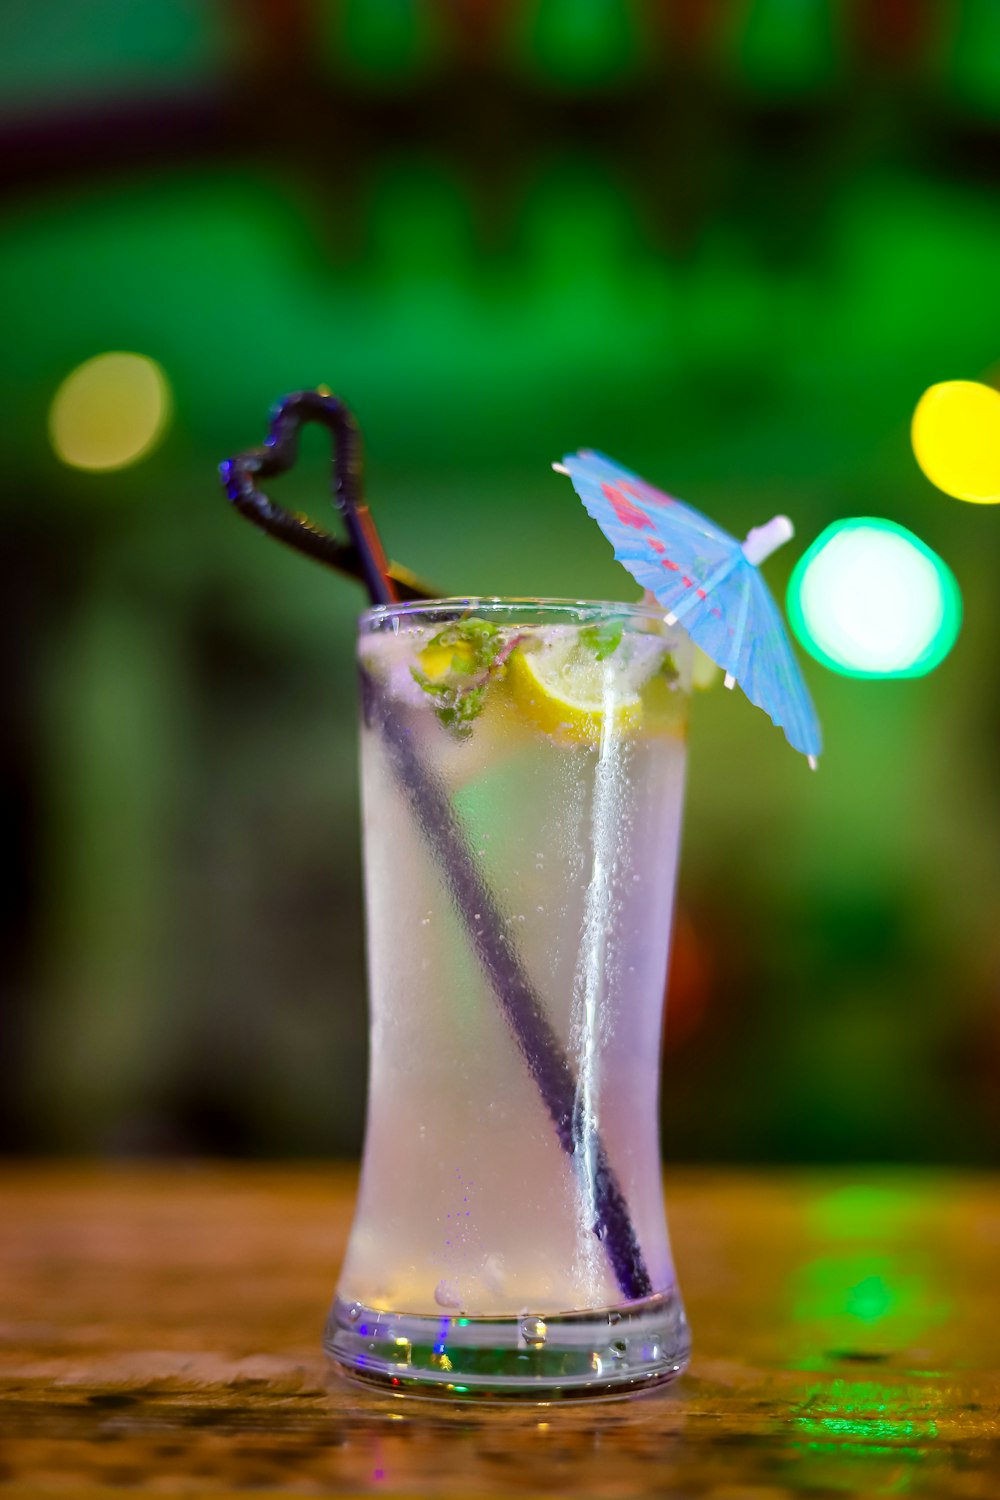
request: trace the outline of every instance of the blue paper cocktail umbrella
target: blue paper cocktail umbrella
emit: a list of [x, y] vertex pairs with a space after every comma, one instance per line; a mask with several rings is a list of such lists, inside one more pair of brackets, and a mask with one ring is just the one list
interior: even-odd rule
[[818, 719], [775, 602], [759, 570], [759, 564], [794, 533], [791, 522], [782, 515], [751, 531], [743, 543], [692, 508], [661, 491], [600, 453], [587, 450], [566, 457], [556, 470], [569, 476], [584, 506], [612, 544], [615, 555], [643, 588], [655, 595], [670, 624], [680, 623], [695, 642], [725, 672], [727, 688], [738, 683], [751, 702], [764, 710], [794, 748], [804, 754], [814, 767], [823, 745]]

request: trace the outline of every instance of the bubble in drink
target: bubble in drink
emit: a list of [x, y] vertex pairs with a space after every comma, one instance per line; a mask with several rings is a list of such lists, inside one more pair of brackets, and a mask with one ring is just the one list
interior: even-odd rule
[[537, 1348], [544, 1345], [547, 1335], [547, 1326], [543, 1319], [535, 1317], [528, 1317], [521, 1320], [520, 1331], [522, 1340], [528, 1347]]

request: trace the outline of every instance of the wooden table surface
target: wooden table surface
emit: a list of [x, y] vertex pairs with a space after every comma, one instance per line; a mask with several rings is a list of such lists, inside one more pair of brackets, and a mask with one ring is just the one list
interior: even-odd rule
[[584, 1405], [479, 1409], [384, 1396], [351, 1386], [326, 1368], [318, 1343], [350, 1219], [355, 1177], [342, 1168], [63, 1168], [15, 1165], [0, 1169], [0, 1493], [99, 1497], [133, 1489], [202, 1495], [256, 1489], [288, 1494], [493, 1496], [571, 1493], [581, 1496], [686, 1495], [742, 1500], [861, 1495], [1000, 1497], [1000, 1181], [986, 1177], [889, 1173], [732, 1174], [678, 1170], [667, 1179], [671, 1226], [695, 1340], [692, 1370], [674, 1386], [628, 1401]]

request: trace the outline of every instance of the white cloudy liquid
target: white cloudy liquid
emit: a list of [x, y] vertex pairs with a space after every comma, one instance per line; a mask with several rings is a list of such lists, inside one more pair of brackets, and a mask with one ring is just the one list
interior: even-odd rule
[[[600, 1151], [617, 1178], [652, 1293], [668, 1292], [674, 1279], [663, 1209], [658, 1124], [660, 1037], [684, 783], [684, 682], [669, 724], [617, 724], [615, 658], [606, 665], [606, 717], [591, 735], [560, 737], [538, 727], [500, 672], [465, 739], [443, 727], [409, 671], [435, 629], [401, 619], [396, 628], [363, 637], [361, 655], [369, 691], [391, 706], [391, 732], [376, 712], [361, 732], [371, 1037], [367, 1130], [357, 1212], [337, 1294], [342, 1303], [428, 1315], [510, 1316], [613, 1307], [627, 1297], [605, 1241], [594, 1231], [601, 1198]], [[509, 1017], [486, 975], [472, 926], [478, 919], [496, 923], [531, 985], [574, 1078], [574, 1151], [565, 1150]], [[495, 904], [491, 913], [471, 913], [456, 892], [389, 741], [402, 733], [421, 768], [429, 768]], [[671, 642], [645, 622], [641, 641], [629, 625], [618, 655], [663, 653]], [[566, 622], [544, 630], [573, 633]]]

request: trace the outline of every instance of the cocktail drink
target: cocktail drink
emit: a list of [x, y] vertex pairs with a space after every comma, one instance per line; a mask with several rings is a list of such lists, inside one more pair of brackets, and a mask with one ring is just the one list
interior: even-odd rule
[[[780, 515], [738, 539], [707, 517], [596, 450], [582, 449], [552, 467], [565, 476], [652, 607], [548, 601], [451, 600], [399, 605], [399, 597], [431, 601], [434, 591], [386, 556], [363, 495], [358, 423], [341, 399], [324, 388], [288, 394], [273, 408], [266, 441], [219, 466], [227, 499], [262, 532], [364, 585], [374, 606], [361, 620], [360, 664], [371, 1043], [367, 1134], [356, 1218], [324, 1340], [330, 1355], [352, 1374], [427, 1393], [500, 1397], [615, 1394], [672, 1377], [685, 1366], [690, 1344], [671, 1259], [662, 1200], [658, 1135], [659, 1044], [684, 779], [684, 735], [693, 642], [815, 768], [823, 743], [818, 719], [760, 565], [794, 530]], [[259, 485], [293, 466], [305, 422], [322, 423], [334, 437], [333, 494], [347, 540], [281, 508]]]
[[689, 1338], [674, 1275], [663, 1207], [658, 1118], [660, 1037], [683, 794], [690, 644], [656, 609], [614, 604], [462, 600], [371, 608], [361, 620], [362, 772], [371, 1034], [367, 1132], [356, 1217], [325, 1339], [328, 1352], [350, 1372], [403, 1387], [452, 1395], [530, 1396], [609, 1394], [672, 1377], [686, 1362]]

